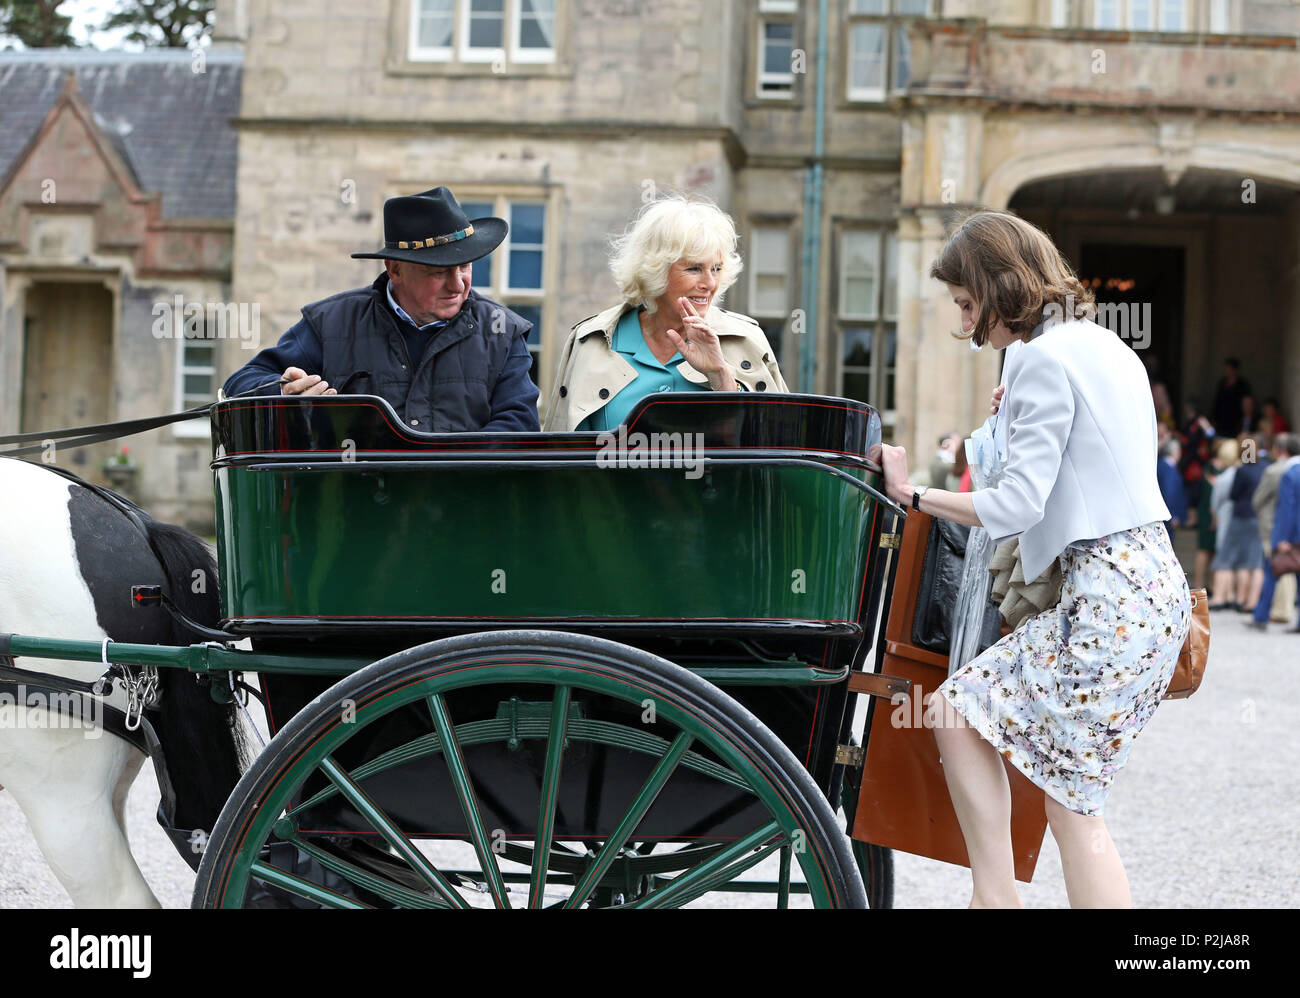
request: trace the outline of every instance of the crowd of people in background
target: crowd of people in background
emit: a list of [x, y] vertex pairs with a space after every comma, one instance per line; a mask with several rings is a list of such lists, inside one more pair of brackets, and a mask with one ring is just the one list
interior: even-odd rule
[[1167, 388], [1159, 379], [1155, 363], [1148, 363], [1153, 400], [1160, 424], [1158, 480], [1172, 518], [1166, 524], [1172, 538], [1179, 527], [1196, 530], [1197, 542], [1192, 587], [1210, 590], [1210, 609], [1250, 614], [1249, 625], [1264, 631], [1270, 621], [1293, 624], [1292, 630], [1300, 633], [1300, 602], [1294, 573], [1275, 579], [1270, 564], [1273, 552], [1300, 545], [1300, 434], [1294, 433], [1277, 399], [1269, 398], [1258, 406], [1236, 358], [1227, 358], [1207, 417], [1194, 398], [1184, 404], [1181, 421], [1173, 421]]
[[[1154, 354], [1145, 356], [1159, 426], [1158, 483], [1172, 518], [1165, 523], [1172, 541], [1179, 527], [1197, 531], [1192, 587], [1209, 589], [1211, 610], [1247, 613], [1249, 626], [1266, 631], [1269, 622], [1290, 624], [1293, 632], [1300, 633], [1300, 596], [1295, 573], [1275, 578], [1269, 562], [1274, 551], [1300, 545], [1300, 433], [1294, 433], [1277, 399], [1270, 397], [1258, 406], [1236, 358], [1226, 358], [1208, 417], [1194, 398], [1184, 403], [1181, 420], [1175, 420], [1168, 391], [1161, 379]], [[918, 468], [913, 481], [956, 492], [973, 490], [961, 433], [942, 433], [926, 475]]]

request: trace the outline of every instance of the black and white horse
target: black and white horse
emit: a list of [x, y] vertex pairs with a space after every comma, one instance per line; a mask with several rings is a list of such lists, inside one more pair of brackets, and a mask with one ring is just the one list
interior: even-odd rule
[[[39, 465], [0, 457], [0, 632], [39, 637], [188, 646], [201, 639], [160, 609], [140, 610], [131, 605], [132, 584], [160, 585], [184, 615], [213, 628], [219, 615], [216, 566], [205, 544], [188, 532], [138, 514], [135, 521], [93, 490]], [[122, 816], [127, 793], [146, 756], [135, 745], [86, 722], [56, 712], [54, 703], [33, 695], [15, 696], [13, 679], [0, 699], [0, 786], [12, 793], [29, 822], [45, 860], [78, 907], [158, 906], [129, 849]], [[160, 749], [153, 754], [163, 794], [158, 818], [191, 867], [197, 865], [202, 844], [247, 761], [246, 745], [234, 704], [215, 702], [208, 682], [177, 668], [159, 669], [161, 698], [158, 709], [146, 715]], [[101, 664], [20, 658], [16, 668], [92, 682], [104, 671]], [[106, 702], [125, 711], [127, 697], [119, 681]]]

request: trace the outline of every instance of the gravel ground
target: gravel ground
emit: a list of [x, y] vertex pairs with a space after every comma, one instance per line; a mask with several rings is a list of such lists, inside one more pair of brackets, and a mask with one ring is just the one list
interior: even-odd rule
[[[1300, 637], [1275, 624], [1267, 635], [1247, 629], [1238, 614], [1213, 615], [1212, 651], [1203, 687], [1191, 700], [1164, 703], [1140, 738], [1127, 768], [1118, 778], [1107, 805], [1107, 824], [1126, 864], [1136, 906], [1150, 908], [1294, 907], [1300, 899], [1300, 843], [1291, 764], [1300, 749], [1295, 703], [1300, 702]], [[154, 819], [159, 796], [152, 768], [146, 764], [132, 790], [128, 807], [128, 832], [141, 870], [165, 908], [188, 907], [194, 876], [163, 836]], [[48, 871], [11, 796], [0, 791], [0, 908], [70, 908], [70, 899]], [[970, 898], [968, 870], [902, 853], [896, 853], [896, 907], [963, 908]], [[1058, 850], [1047, 842], [1032, 884], [1022, 886], [1022, 899], [1029, 907], [1066, 907]], [[735, 894], [710, 905], [743, 908], [749, 899]], [[775, 869], [758, 871], [774, 879]]]

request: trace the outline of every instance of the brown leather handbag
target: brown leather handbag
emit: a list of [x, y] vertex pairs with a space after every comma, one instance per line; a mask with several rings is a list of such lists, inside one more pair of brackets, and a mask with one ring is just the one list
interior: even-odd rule
[[1164, 699], [1176, 699], [1187, 698], [1198, 689], [1203, 677], [1208, 656], [1210, 633], [1210, 621], [1207, 590], [1203, 589], [1190, 590], [1192, 603], [1190, 627], [1177, 661], [1175, 672], [1164, 695]]

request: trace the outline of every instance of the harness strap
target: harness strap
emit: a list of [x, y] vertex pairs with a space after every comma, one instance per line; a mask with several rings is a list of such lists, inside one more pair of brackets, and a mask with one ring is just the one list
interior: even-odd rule
[[[182, 420], [192, 419], [208, 413], [210, 406], [206, 405], [166, 415], [45, 431], [38, 431], [0, 436], [0, 444], [39, 442], [50, 440], [62, 441], [69, 438], [86, 437], [85, 444], [112, 437], [101, 436], [106, 433], [121, 436], [131, 435]], [[81, 446], [74, 440], [68, 443], [60, 443], [62, 447]], [[20, 451], [5, 451], [7, 455]], [[90, 440], [91, 435], [95, 437], [94, 441]]]
[[66, 686], [68, 691], [93, 695], [95, 683], [77, 680], [67, 677], [17, 667], [12, 657], [0, 655], [0, 681], [23, 682], [31, 680], [48, 685]]
[[[85, 723], [94, 719], [97, 709], [103, 729], [125, 740], [146, 755], [152, 755], [151, 749], [142, 726], [132, 729], [128, 727], [126, 714], [103, 700], [86, 696], [75, 690], [26, 681], [16, 682], [8, 678], [0, 678], [0, 694], [10, 694], [15, 700], [15, 706], [27, 706], [23, 701], [28, 694], [35, 693], [44, 698], [45, 702], [36, 706], [75, 718]], [[64, 682], [74, 682], [60, 677], [49, 677]], [[43, 674], [31, 673], [38, 676]]]

